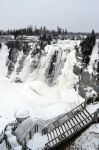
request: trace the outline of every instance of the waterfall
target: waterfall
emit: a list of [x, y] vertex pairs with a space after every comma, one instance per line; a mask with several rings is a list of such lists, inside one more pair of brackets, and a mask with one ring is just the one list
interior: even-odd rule
[[[16, 49], [10, 50], [8, 50], [6, 46], [3, 45], [3, 47], [0, 52], [0, 56], [2, 56], [5, 58], [2, 58], [4, 63], [2, 64], [5, 65], [7, 64], [6, 69], [6, 76], [9, 76], [9, 79], [11, 79], [11, 81], [16, 81], [16, 78], [19, 82], [19, 80], [23, 82], [30, 81], [41, 81], [46, 83], [51, 86], [52, 86], [58, 83], [62, 84], [62, 82], [66, 83], [69, 79], [70, 76], [71, 78], [71, 80], [75, 79], [75, 77], [73, 73], [73, 67], [76, 60], [75, 55], [75, 46], [77, 43], [77, 41], [63, 40], [58, 40], [57, 43], [45, 46], [45, 47], [42, 51], [40, 48], [39, 44], [35, 42], [36, 43], [29, 43], [30, 46], [28, 52], [25, 49], [25, 54], [24, 52], [21, 48], [21, 50]], [[10, 68], [11, 66], [11, 64], [13, 64], [12, 68]], [[73, 85], [73, 83], [74, 81], [71, 81]], [[6, 50], [6, 54], [5, 52]], [[9, 58], [10, 56], [10, 60]]]

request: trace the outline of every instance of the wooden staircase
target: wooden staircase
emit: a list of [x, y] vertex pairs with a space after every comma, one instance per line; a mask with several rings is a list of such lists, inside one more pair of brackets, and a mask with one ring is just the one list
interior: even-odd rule
[[[55, 149], [61, 144], [72, 138], [75, 135], [86, 128], [87, 127], [93, 123], [97, 122], [97, 121], [99, 118], [99, 110], [96, 111], [92, 114], [89, 113], [85, 106], [85, 103], [83, 103], [81, 104], [67, 113], [62, 115], [55, 119], [55, 121], [54, 121], [47, 126], [43, 128], [41, 128], [41, 126], [36, 124], [36, 126], [35, 124], [30, 132], [29, 130], [29, 132], [23, 140], [26, 143], [19, 143], [19, 142], [15, 136], [12, 131], [17, 128], [17, 124], [16, 122], [8, 124], [5, 128], [3, 133], [0, 136], [0, 145], [4, 141], [6, 142], [6, 146], [7, 150], [13, 149], [14, 150], [15, 147], [17, 147], [21, 150], [23, 149], [26, 150], [30, 150], [27, 146], [28, 141], [31, 140], [35, 133], [39, 132], [41, 133], [42, 131], [42, 136], [45, 135], [47, 136], [47, 142], [42, 150], [48, 150]], [[16, 140], [13, 141], [12, 142], [10, 137], [12, 137]]]
[[[95, 122], [95, 117], [97, 117], [97, 112], [96, 112], [92, 114], [91, 115], [83, 105], [82, 103], [81, 105], [80, 105], [73, 110], [63, 116], [57, 120], [55, 121], [47, 127], [43, 129], [43, 134], [47, 134], [48, 142], [49, 143], [46, 143], [44, 150], [48, 150], [56, 148], [56, 147], [64, 142], [65, 142], [71, 138], [79, 132], [84, 129], [90, 125]], [[64, 117], [68, 119], [65, 120], [63, 119]], [[66, 117], [67, 116], [69, 117]]]

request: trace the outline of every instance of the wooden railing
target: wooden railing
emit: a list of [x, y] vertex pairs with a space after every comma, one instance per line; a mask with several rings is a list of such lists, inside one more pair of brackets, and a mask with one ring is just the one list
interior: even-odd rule
[[23, 147], [25, 145], [26, 147], [26, 143], [27, 144], [29, 140], [31, 140], [34, 134], [38, 132], [42, 132], [42, 128], [43, 128], [41, 125], [35, 124], [32, 129], [28, 132], [24, 138], [21, 143], [22, 143]]
[[0, 135], [0, 145], [4, 140], [4, 132], [2, 130], [2, 133]]
[[[49, 138], [48, 134], [54, 133], [55, 130], [59, 128], [57, 127], [53, 129], [47, 133], [48, 139], [48, 143], [45, 144], [45, 146], [44, 150], [47, 150], [52, 149], [59, 145], [67, 140], [71, 138], [80, 131], [82, 130], [91, 124], [96, 122], [99, 117], [98, 113], [99, 115], [99, 110], [97, 110], [97, 111], [90, 115], [90, 114], [84, 119], [78, 123], [71, 127], [65, 131], [63, 131], [59, 136], [58, 134], [55, 138], [54, 136], [50, 141]], [[84, 122], [85, 120], [86, 122], [87, 123], [82, 126], [79, 126], [79, 129], [78, 126], [79, 125]], [[60, 125], [59, 127], [61, 127], [66, 122], [70, 120], [69, 118], [67, 121], [64, 121], [64, 123]], [[88, 118], [90, 118], [89, 120], [88, 122]], [[70, 134], [67, 133], [72, 133]]]
[[[50, 140], [47, 141], [49, 142], [45, 144], [45, 149], [48, 149], [49, 148], [51, 144], [49, 143], [54, 143], [52, 147], [56, 146], [54, 145], [59, 145], [61, 143], [67, 140], [84, 128], [89, 125], [95, 122], [99, 119], [99, 109], [95, 112], [92, 114], [91, 114], [86, 110], [85, 106], [85, 102], [83, 103], [82, 103], [67, 113], [60, 116], [54, 121], [47, 126], [46, 127], [40, 126], [42, 125], [35, 124], [31, 130], [29, 131], [21, 142], [19, 140], [18, 142], [22, 145], [24, 149], [28, 149], [30, 150], [27, 146], [27, 144], [32, 138], [34, 134], [38, 132], [42, 133], [42, 135], [45, 134], [48, 136], [51, 132], [53, 132], [57, 129], [59, 129], [63, 125], [69, 121], [73, 119], [72, 118], [79, 114], [83, 112], [84, 114], [84, 110], [87, 114], [87, 116], [85, 113], [85, 117], [82, 117], [82, 120], [80, 120], [73, 125], [64, 131], [62, 132], [58, 135]], [[10, 126], [15, 127], [17, 126], [17, 122], [15, 121], [7, 125]], [[0, 140], [4, 140], [6, 135], [4, 134], [6, 130], [5, 130], [0, 136], [1, 137]], [[7, 148], [11, 148], [11, 146], [6, 136], [6, 144], [9, 147]], [[66, 132], [67, 133], [72, 130], [73, 128], [73, 132], [72, 132], [66, 136]], [[59, 142], [56, 142], [56, 144], [53, 142], [57, 141]], [[84, 121], [86, 122], [84, 125]], [[60, 140], [60, 141], [57, 140], [61, 139]], [[81, 124], [82, 122], [82, 126]], [[6, 129], [6, 127], [4, 128]]]
[[69, 119], [72, 117], [72, 116], [71, 112], [75, 114], [79, 111], [80, 111], [85, 108], [85, 102], [82, 103], [67, 113], [64, 114], [59, 117], [57, 118], [59, 119], [57, 119], [51, 123], [47, 126], [42, 129], [42, 134], [45, 134], [55, 128], [56, 126], [55, 127], [56, 122], [61, 123], [65, 122], [63, 121]]

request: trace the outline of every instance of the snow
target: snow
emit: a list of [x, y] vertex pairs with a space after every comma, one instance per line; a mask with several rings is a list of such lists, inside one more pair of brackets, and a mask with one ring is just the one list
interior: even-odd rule
[[99, 124], [95, 124], [93, 125], [87, 130], [83, 133], [82, 134], [75, 142], [74, 144], [75, 144], [76, 149], [92, 150], [98, 150], [99, 148]]
[[[1, 55], [2, 59], [0, 59], [0, 68], [2, 68], [0, 74], [2, 77], [6, 77], [0, 79], [0, 97], [3, 97], [0, 101], [0, 113], [1, 117], [0, 119], [0, 123], [2, 122], [2, 118], [6, 118], [7, 124], [9, 119], [11, 122], [14, 118], [15, 112], [19, 111], [17, 110], [28, 109], [31, 113], [32, 117], [42, 119], [42, 118], [46, 120], [49, 119], [53, 118], [65, 112], [70, 110], [73, 107], [84, 101], [73, 88], [73, 84], [77, 81], [77, 77], [74, 75], [73, 70], [73, 66], [76, 61], [75, 56], [75, 49], [74, 51], [75, 42], [71, 41], [67, 40], [69, 41], [60, 41], [55, 45], [47, 46], [45, 50], [49, 53], [44, 60], [46, 64], [47, 58], [47, 57], [52, 55], [53, 51], [57, 50], [60, 48], [62, 49], [63, 53], [62, 55], [67, 54], [66, 56], [67, 60], [63, 67], [61, 75], [58, 77], [56, 86], [50, 87], [42, 80], [32, 81], [30, 80], [24, 83], [20, 84], [11, 82], [11, 81], [6, 78], [7, 67], [6, 69], [6, 62], [8, 54], [8, 50], [4, 45], [3, 48], [0, 52], [0, 57]], [[21, 71], [21, 75], [24, 71], [28, 73], [29, 76], [29, 73], [25, 68], [29, 69], [28, 68], [27, 66], [29, 66], [28, 61], [30, 57], [30, 55], [28, 55], [27, 60], [24, 67], [25, 67], [22, 72]], [[21, 53], [18, 60], [18, 62], [21, 56], [22, 58], [22, 53]], [[70, 49], [70, 53], [69, 54], [68, 49]], [[39, 73], [38, 75], [39, 80], [40, 78]], [[3, 128], [5, 124], [1, 127], [2, 128]], [[46, 66], [45, 68], [43, 67], [46, 71]], [[42, 70], [41, 66], [40, 71]], [[72, 61], [70, 61], [71, 59], [72, 57]], [[48, 66], [48, 61], [47, 64]]]
[[[65, 89], [61, 91], [61, 89], [57, 88], [59, 89], [49, 87], [45, 84], [39, 81], [39, 82], [34, 81], [30, 83], [20, 84], [13, 83], [1, 81], [2, 87], [2, 94], [0, 91], [0, 96], [2, 96], [3, 101], [1, 101], [0, 108], [0, 114], [2, 117], [5, 116], [8, 118], [13, 118], [16, 111], [20, 110], [21, 109], [27, 109], [32, 112], [33, 116], [33, 117], [40, 118], [49, 119], [58, 115], [61, 113], [65, 112], [67, 108], [70, 108], [71, 110], [72, 105], [76, 104], [76, 105], [83, 101], [83, 99], [72, 89], [73, 90], [68, 89], [70, 90]], [[59, 110], [59, 106], [63, 107]], [[5, 90], [7, 91], [5, 96]], [[37, 86], [34, 85], [38, 84], [37, 85]], [[78, 98], [79, 96], [79, 100]]]
[[8, 126], [5, 132], [5, 133], [7, 137], [7, 139], [11, 145], [11, 148], [15, 150], [21, 150], [22, 149], [22, 145], [21, 147], [17, 141], [16, 136], [13, 135], [11, 131], [11, 126]]
[[[30, 68], [31, 60], [30, 56], [31, 52], [30, 53], [25, 60], [23, 68], [19, 75], [24, 82], [20, 84], [12, 82], [12, 80], [7, 79], [6, 76], [7, 71], [6, 62], [9, 50], [4, 45], [0, 52], [0, 76], [3, 78], [0, 78], [0, 97], [2, 97], [0, 100], [0, 122], [1, 126], [0, 127], [0, 131], [4, 128], [5, 124], [14, 120], [14, 116], [16, 112], [19, 112], [18, 116], [23, 116], [28, 114], [26, 112], [22, 112], [19, 110], [28, 110], [30, 113], [32, 118], [41, 119], [43, 118], [45, 120], [51, 119], [63, 113], [65, 113], [84, 101], [84, 99], [78, 95], [78, 92], [73, 89], [74, 84], [77, 82], [78, 78], [74, 75], [73, 70], [73, 65], [76, 63], [75, 52], [74, 46], [78, 43], [75, 41], [66, 40], [62, 41], [60, 40], [55, 44], [45, 47], [46, 55], [41, 58], [39, 67], [30, 74]], [[55, 74], [56, 74], [54, 80], [56, 80], [56, 85], [55, 85], [51, 87], [47, 85], [45, 75], [46, 70], [49, 65], [50, 59], [56, 50], [59, 51], [58, 61], [57, 62]], [[18, 63], [17, 63], [12, 77], [13, 79], [16, 75], [15, 71], [18, 66]], [[58, 65], [59, 63], [59, 59], [63, 66], [59, 69]], [[18, 62], [21, 58], [23, 54], [21, 52], [18, 57]], [[5, 120], [3, 124], [2, 120]], [[60, 70], [59, 72], [56, 70]], [[65, 61], [66, 58], [66, 63]]]
[[62, 69], [62, 73], [59, 77], [58, 79], [59, 85], [60, 87], [60, 85], [64, 86], [64, 85], [68, 88], [74, 87], [72, 86], [78, 81], [78, 77], [75, 75], [74, 75], [73, 71], [73, 67], [76, 62], [75, 54], [75, 50], [73, 50], [73, 51], [69, 53], [65, 64], [64, 63], [64, 68]]
[[[99, 148], [99, 123], [91, 125], [91, 127], [90, 127], [77, 138], [73, 144], [74, 149], [78, 149], [91, 150], [98, 150]], [[99, 103], [96, 103], [88, 105], [86, 109], [87, 109], [90, 114], [95, 113], [93, 112], [97, 111], [98, 108], [99, 110]]]
[[32, 61], [31, 57], [31, 53], [29, 53], [29, 54], [25, 60], [23, 66], [23, 68], [19, 76], [22, 80], [23, 81], [25, 81], [28, 77], [30, 74], [30, 68]]
[[0, 150], [6, 150], [6, 146], [5, 141], [1, 143], [0, 146]]
[[91, 104], [87, 106], [87, 110], [92, 114], [93, 113], [99, 109], [99, 103], [93, 103], [95, 104]]
[[99, 40], [96, 40], [96, 43], [92, 51], [92, 53], [90, 57], [90, 62], [89, 63], [88, 70], [90, 74], [93, 73], [94, 73], [95, 61], [98, 60], [99, 60], [99, 52], [98, 54], [99, 50]]
[[7, 68], [6, 63], [9, 52], [9, 49], [8, 51], [7, 46], [4, 46], [6, 45], [2, 43], [2, 48], [0, 50], [0, 79], [4, 79], [6, 77], [7, 73]]
[[93, 95], [97, 95], [96, 91], [91, 87], [88, 87], [84, 89], [87, 91], [86, 94], [87, 97], [93, 97]]
[[[14, 71], [11, 76], [10, 80], [6, 78], [7, 74], [6, 60], [7, 60], [9, 50], [7, 48], [4, 44], [2, 49], [0, 51], [0, 134], [6, 125], [6, 124], [14, 120], [14, 117], [20, 118], [24, 118], [30, 115], [29, 119], [24, 121], [18, 129], [17, 131], [19, 138], [25, 134], [26, 129], [30, 130], [36, 122], [42, 120], [46, 121], [54, 118], [61, 114], [65, 113], [69, 111], [84, 101], [84, 99], [79, 95], [77, 89], [75, 92], [74, 85], [78, 82], [78, 78], [73, 72], [73, 67], [77, 62], [75, 54], [76, 52], [74, 46], [80, 42], [78, 41], [64, 40], [64, 41], [59, 40], [56, 44], [48, 45], [45, 48], [45, 53], [39, 61], [38, 67], [31, 72], [31, 65], [32, 61], [31, 54], [31, 50], [27, 57], [25, 57], [21, 71], [17, 74], [17, 68], [18, 70], [20, 60], [23, 58], [23, 52], [19, 53], [17, 62], [16, 62]], [[84, 148], [88, 146], [88, 150], [92, 150], [94, 143], [97, 147], [97, 142], [98, 136], [95, 134], [90, 134], [91, 129], [86, 135], [86, 133], [75, 143], [79, 146], [80, 145]], [[47, 137], [43, 135], [42, 137], [40, 133], [36, 133], [28, 144], [28, 147], [33, 150], [42, 149], [47, 141]], [[56, 85], [50, 86], [46, 83], [48, 83], [46, 76], [47, 69], [48, 69], [51, 62], [51, 59], [55, 51], [57, 51], [58, 55], [53, 74], [54, 76], [54, 84]], [[92, 68], [94, 61], [97, 57], [98, 51], [97, 52], [98, 41], [97, 41], [92, 53], [89, 68], [89, 72], [93, 72]], [[99, 108], [99, 104], [93, 105], [89, 105], [87, 108], [91, 114]], [[8, 130], [9, 140], [15, 147], [16, 139], [11, 134]], [[20, 84], [12, 82], [17, 76], [24, 82]], [[91, 128], [93, 132], [98, 132], [99, 128], [97, 124], [97, 129], [95, 125]], [[2, 145], [0, 143], [0, 150], [6, 150], [3, 142]], [[96, 143], [92, 139], [92, 135], [95, 137]], [[16, 144], [16, 150], [20, 149]], [[89, 144], [91, 140], [91, 149]], [[90, 93], [91, 88], [88, 88]], [[86, 140], [88, 141], [86, 144]]]
[[1, 134], [5, 127], [8, 122], [9, 124], [9, 118], [5, 117], [7, 116], [4, 116], [0, 117], [0, 134]]
[[[24, 138], [29, 132], [30, 130], [31, 132], [32, 127], [33, 129], [34, 124], [33, 120], [29, 118], [27, 119], [21, 123], [17, 129], [16, 129], [15, 133], [19, 141], [20, 141], [21, 143]], [[25, 131], [25, 132], [24, 133], [24, 131]]]
[[10, 78], [12, 79], [10, 80], [14, 80], [14, 79], [18, 74], [17, 68], [19, 68], [20, 62], [23, 57], [23, 52], [19, 52], [18, 54], [18, 58], [16, 63], [15, 66], [13, 73], [12, 73]]
[[15, 118], [25, 118], [29, 117], [30, 113], [30, 111], [26, 109], [19, 109], [15, 114]]
[[42, 136], [40, 133], [36, 133], [33, 137], [32, 140], [30, 140], [28, 144], [28, 148], [30, 148], [32, 150], [39, 150], [37, 149], [42, 150], [47, 142], [48, 142], [47, 135]]
[[[41, 58], [40, 64], [41, 64], [39, 69], [37, 79], [42, 80], [40, 81], [46, 82], [46, 77], [45, 79], [46, 72], [50, 65], [51, 61], [51, 59], [54, 53], [57, 52], [58, 52], [57, 60], [55, 64], [55, 69], [53, 75], [54, 73], [54, 80], [56, 80], [56, 79], [61, 73], [62, 66], [63, 67], [67, 66], [70, 67], [70, 65], [73, 72], [73, 69], [71, 65], [72, 64], [73, 65], [74, 65], [75, 57], [75, 50], [74, 48], [77, 43], [76, 41], [65, 40], [63, 41], [59, 40], [56, 44], [49, 45], [45, 47], [45, 49], [46, 55]], [[68, 56], [69, 58], [71, 57], [72, 59], [72, 60], [71, 64], [70, 63], [69, 65]], [[67, 69], [65, 73], [67, 74], [68, 70]], [[68, 55], [70, 54], [72, 56], [69, 57]], [[62, 74], [63, 76], [64, 78], [64, 74]], [[65, 60], [66, 62], [64, 65]], [[72, 57], [73, 55], [73, 59]]]

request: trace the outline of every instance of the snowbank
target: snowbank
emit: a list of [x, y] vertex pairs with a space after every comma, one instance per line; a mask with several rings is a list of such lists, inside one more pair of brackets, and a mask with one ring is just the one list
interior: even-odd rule
[[30, 116], [30, 111], [26, 109], [19, 109], [15, 114], [15, 118], [26, 118]]
[[31, 141], [29, 141], [28, 146], [28, 148], [32, 149], [30, 150], [35, 150], [39, 149], [39, 150], [43, 149], [46, 143], [48, 142], [47, 135], [42, 136], [41, 134], [37, 133], [33, 136], [33, 137]]
[[74, 145], [75, 143], [75, 148], [77, 149], [92, 150], [98, 150], [99, 148], [99, 124], [95, 124], [93, 125], [87, 130], [83, 133], [82, 134], [75, 142]]

